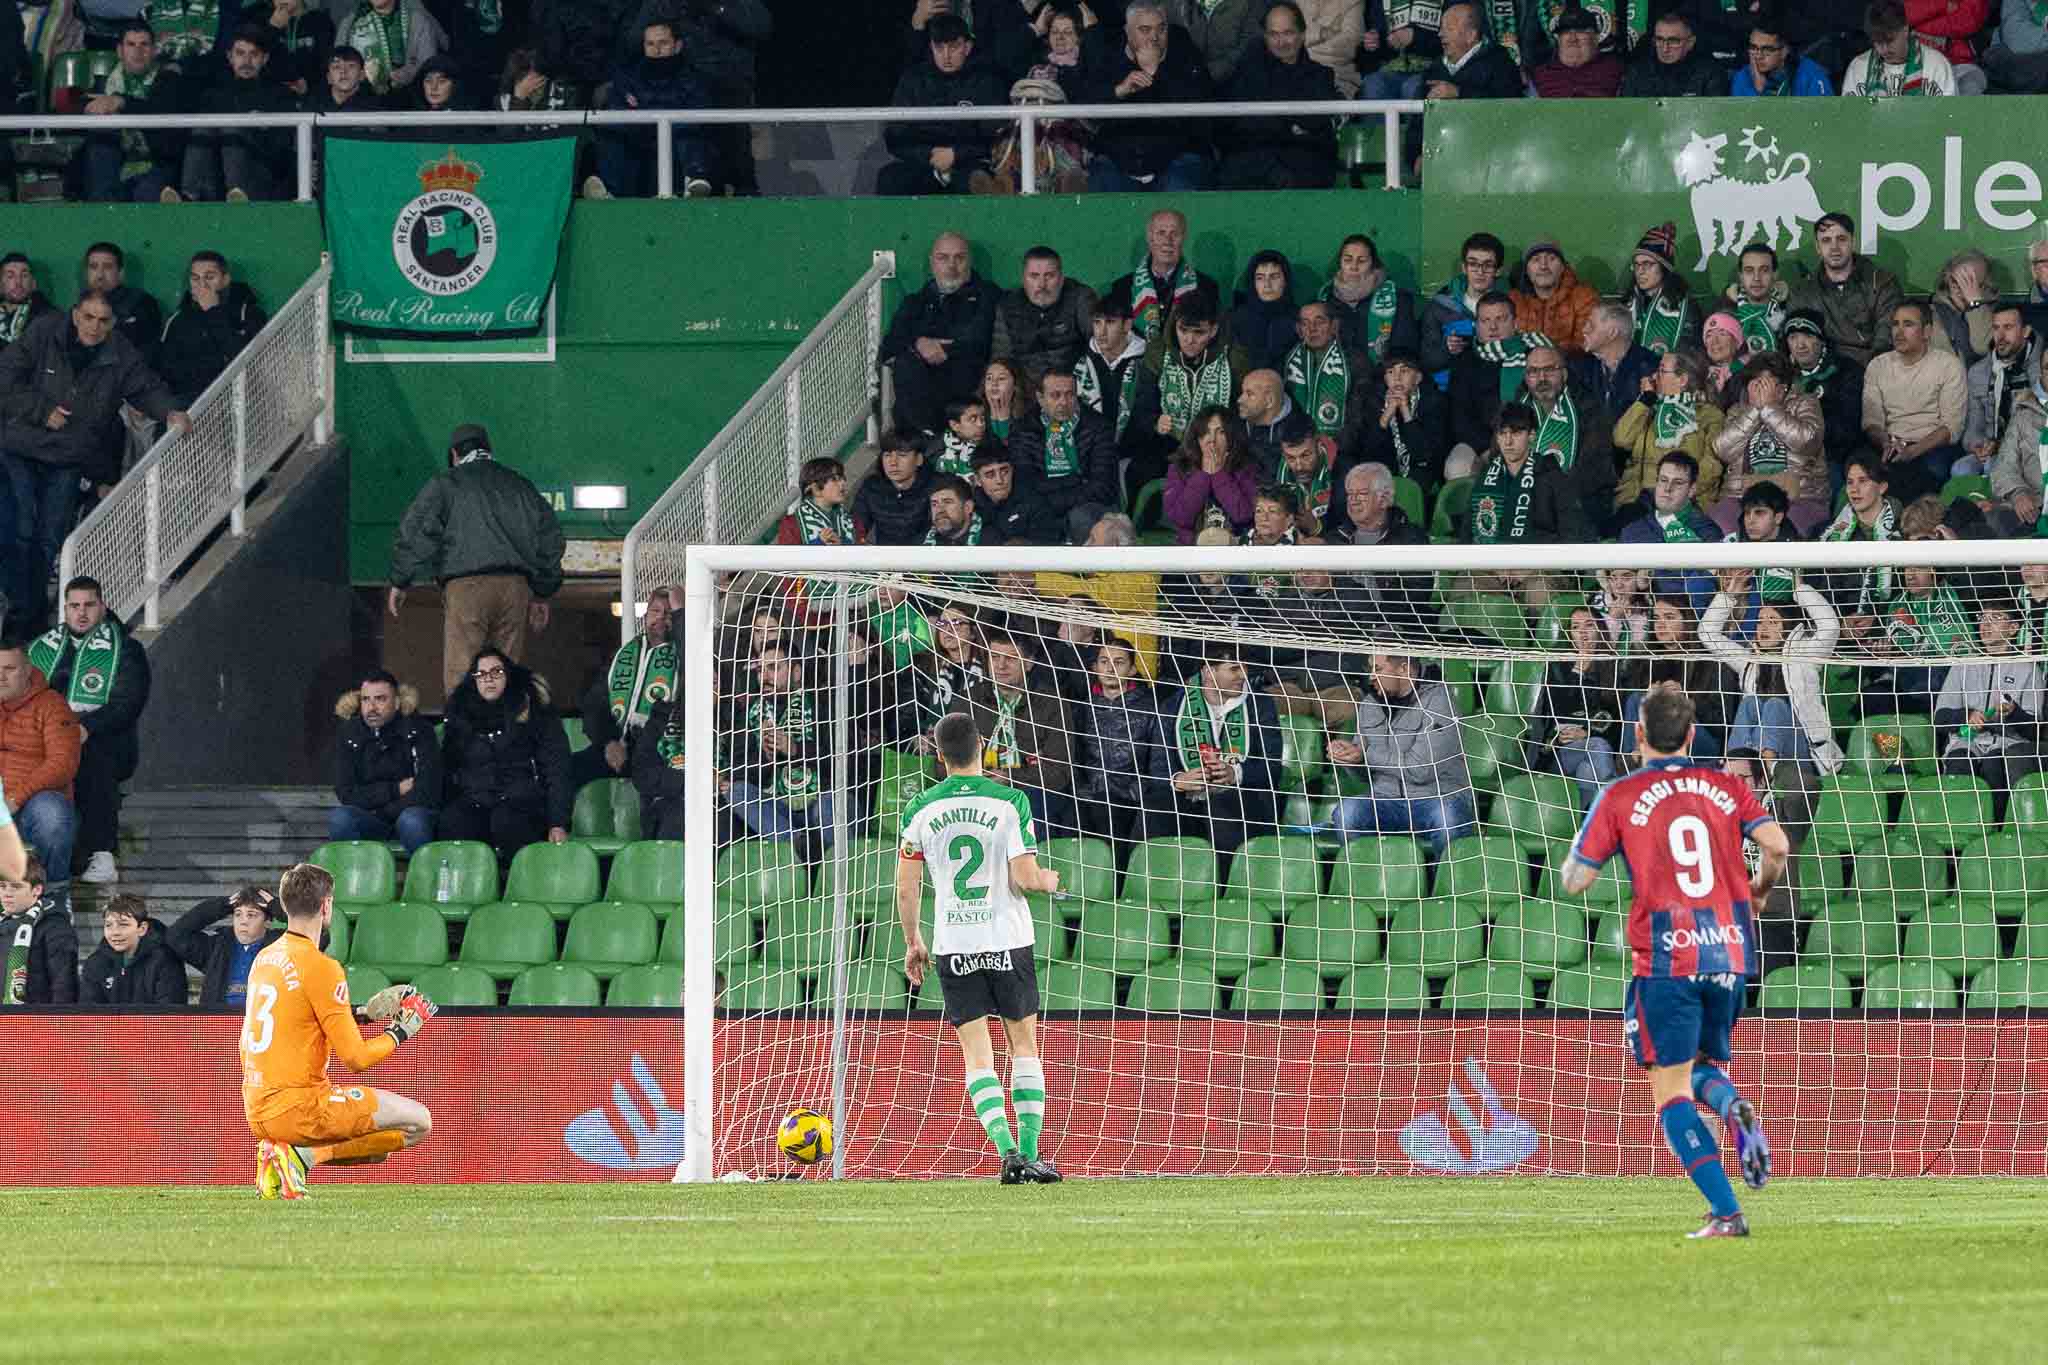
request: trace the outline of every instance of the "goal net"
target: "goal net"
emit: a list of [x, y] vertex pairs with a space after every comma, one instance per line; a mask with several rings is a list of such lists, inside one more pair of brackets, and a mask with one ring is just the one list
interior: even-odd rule
[[[1640, 767], [1635, 720], [1651, 689], [1684, 689], [1697, 711], [1693, 757], [1744, 775], [1791, 837], [1791, 869], [1752, 917], [1749, 1013], [1737, 1029], [1732, 1073], [1771, 1123], [1781, 1172], [1810, 1175], [2042, 1172], [2048, 1108], [2024, 1078], [2047, 1054], [2048, 926], [2048, 550], [2031, 541], [1862, 545], [1337, 548], [899, 549], [693, 548], [685, 609], [686, 822], [686, 1179], [797, 1174], [775, 1145], [777, 1122], [796, 1106], [833, 1117], [838, 1148], [808, 1174], [916, 1178], [994, 1172], [933, 974], [911, 986], [896, 899], [903, 811], [941, 775], [929, 736], [940, 714], [964, 709], [983, 733], [985, 771], [1026, 793], [1040, 861], [1060, 871], [1061, 892], [1029, 897], [1047, 1094], [1044, 1149], [1070, 1175], [1531, 1172], [1618, 1175], [1665, 1170], [1647, 1086], [1631, 1074], [1622, 1003], [1632, 968], [1627, 870], [1617, 857], [1584, 896], [1566, 894], [1562, 870], [1599, 788]], [[926, 885], [919, 914], [930, 944], [934, 900]]]

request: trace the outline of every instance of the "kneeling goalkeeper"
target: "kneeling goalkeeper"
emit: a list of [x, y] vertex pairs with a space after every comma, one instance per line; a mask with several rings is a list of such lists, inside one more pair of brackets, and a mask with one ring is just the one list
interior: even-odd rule
[[[904, 813], [896, 885], [899, 914], [907, 946], [905, 968], [913, 986], [921, 986], [927, 969], [938, 969], [946, 1019], [956, 1032], [964, 1063], [967, 1096], [977, 1118], [1002, 1158], [1001, 1183], [1058, 1183], [1062, 1176], [1038, 1152], [1045, 1105], [1045, 1081], [1036, 1038], [1039, 998], [1033, 952], [1034, 928], [1025, 893], [1057, 893], [1059, 873], [1039, 866], [1031, 812], [1024, 793], [981, 775], [983, 740], [970, 716], [955, 713], [939, 719], [933, 737], [948, 776], [920, 796]], [[1013, 1140], [996, 1071], [987, 1016], [1002, 1018], [1011, 1059], [1011, 1099], [1016, 1110], [1017, 1136]], [[929, 950], [920, 932], [920, 903], [925, 868], [929, 868], [938, 901], [934, 942]]]
[[436, 1007], [409, 987], [391, 987], [365, 1003], [368, 1014], [389, 1019], [388, 1032], [365, 1041], [352, 1014], [345, 972], [319, 945], [333, 915], [333, 877], [320, 867], [298, 863], [282, 876], [279, 893], [287, 918], [287, 932], [258, 954], [247, 979], [245, 1021], [239, 1044], [245, 1117], [258, 1142], [256, 1185], [264, 1198], [298, 1199], [307, 1193], [307, 1172], [314, 1164], [372, 1164], [427, 1139], [433, 1125], [427, 1107], [384, 1089], [331, 1085], [326, 1074], [330, 1051], [355, 1073], [381, 1062], [422, 1029]]

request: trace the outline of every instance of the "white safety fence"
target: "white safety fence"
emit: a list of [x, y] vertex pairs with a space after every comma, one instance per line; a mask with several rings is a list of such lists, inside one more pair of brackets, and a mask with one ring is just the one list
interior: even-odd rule
[[1421, 100], [1391, 101], [1299, 101], [1175, 103], [1137, 106], [1093, 104], [903, 108], [573, 111], [339, 114], [163, 115], [43, 115], [0, 118], [0, 136], [37, 132], [110, 133], [120, 129], [292, 129], [295, 139], [298, 201], [313, 199], [316, 129], [363, 128], [586, 127], [652, 126], [657, 134], [657, 198], [674, 197], [676, 180], [672, 141], [675, 128], [730, 126], [881, 125], [935, 121], [1013, 124], [1020, 130], [1021, 193], [1038, 193], [1036, 146], [1042, 124], [1070, 121], [1226, 120], [1253, 117], [1329, 118], [1338, 121], [1377, 120], [1381, 123], [1387, 188], [1401, 188], [1402, 118], [1422, 116], [1426, 107]]
[[334, 423], [333, 357], [328, 328], [331, 264], [324, 256], [320, 267], [190, 407], [191, 433], [168, 431], [64, 541], [59, 583], [83, 573], [99, 579], [109, 608], [127, 620], [139, 606], [144, 628], [157, 627], [161, 592], [180, 564], [225, 522], [232, 534], [242, 535], [246, 496], [304, 438], [318, 445], [330, 439]]
[[761, 538], [788, 510], [805, 459], [838, 455], [857, 434], [876, 440], [883, 282], [895, 276], [895, 253], [878, 250], [870, 267], [636, 523], [625, 542], [621, 568], [621, 629], [627, 640], [637, 631], [636, 603], [645, 590], [682, 581], [688, 546], [706, 543], [747, 543]]

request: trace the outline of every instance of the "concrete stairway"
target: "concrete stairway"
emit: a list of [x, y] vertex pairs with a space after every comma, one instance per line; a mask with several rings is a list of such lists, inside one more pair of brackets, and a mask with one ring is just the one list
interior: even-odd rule
[[331, 790], [323, 787], [160, 788], [130, 793], [122, 808], [118, 886], [108, 887], [75, 886], [74, 904], [82, 945], [98, 934], [98, 910], [108, 895], [118, 891], [144, 895], [151, 913], [168, 924], [203, 897], [226, 894], [249, 881], [274, 888], [284, 868], [307, 857], [326, 837], [328, 811], [335, 802]]

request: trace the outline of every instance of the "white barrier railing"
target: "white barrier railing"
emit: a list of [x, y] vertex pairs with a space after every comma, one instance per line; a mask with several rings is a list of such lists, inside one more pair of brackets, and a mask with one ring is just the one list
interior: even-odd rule
[[642, 590], [682, 582], [686, 552], [692, 544], [756, 541], [787, 512], [803, 461], [816, 456], [836, 456], [858, 432], [877, 440], [878, 359], [882, 330], [882, 282], [895, 276], [895, 253], [877, 250], [873, 263], [662, 495], [640, 517], [626, 538], [621, 561], [621, 630], [629, 641], [638, 629], [635, 605]]
[[63, 542], [59, 583], [83, 572], [99, 579], [109, 609], [126, 619], [141, 606], [145, 629], [159, 626], [159, 598], [172, 572], [225, 522], [234, 536], [243, 534], [246, 494], [304, 437], [319, 445], [332, 438], [334, 410], [333, 354], [328, 331], [331, 262], [324, 256], [318, 269], [190, 407], [191, 433], [167, 432]]
[[1422, 100], [1175, 103], [1137, 106], [1098, 104], [900, 108], [575, 111], [338, 114], [164, 115], [59, 115], [0, 117], [0, 137], [22, 132], [109, 133], [123, 128], [162, 129], [291, 128], [295, 135], [298, 201], [313, 199], [315, 131], [319, 128], [517, 127], [652, 126], [657, 130], [657, 198], [674, 198], [675, 172], [672, 135], [675, 127], [752, 125], [887, 124], [933, 121], [1015, 123], [1021, 128], [1021, 193], [1037, 193], [1035, 148], [1040, 124], [1072, 120], [1112, 121], [1203, 120], [1274, 116], [1382, 119], [1387, 188], [1401, 189], [1401, 118], [1425, 113]]

